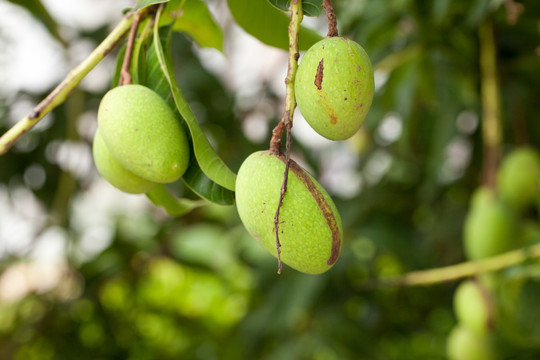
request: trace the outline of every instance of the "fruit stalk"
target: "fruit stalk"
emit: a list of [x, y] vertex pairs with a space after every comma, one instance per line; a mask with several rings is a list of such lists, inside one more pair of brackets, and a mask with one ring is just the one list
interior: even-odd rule
[[499, 157], [501, 138], [500, 103], [499, 98], [500, 92], [497, 80], [496, 55], [495, 43], [493, 29], [493, 25], [490, 19], [486, 19], [480, 26], [479, 30], [480, 50], [481, 86], [482, 108], [482, 128], [483, 150], [483, 159], [482, 180], [483, 184], [492, 189], [495, 189], [496, 176]]
[[540, 258], [540, 244], [536, 244], [531, 246], [510, 251], [491, 257], [478, 260], [465, 262], [449, 266], [419, 271], [414, 271], [403, 275], [395, 276], [367, 281], [359, 286], [363, 289], [369, 289], [387, 287], [426, 286], [460, 279], [488, 272], [498, 271], [512, 266], [520, 264], [532, 259], [536, 259]]
[[335, 13], [332, 5], [330, 0], [323, 0], [322, 6], [323, 6], [327, 15], [328, 23], [328, 29], [327, 37], [335, 37], [339, 36], [338, 34], [337, 25], [337, 21]]
[[133, 21], [133, 14], [130, 14], [125, 17], [82, 63], [70, 71], [64, 80], [43, 100], [27, 115], [7, 131], [0, 137], [0, 156], [5, 153], [25, 134], [29, 131], [46, 115], [55, 108], [64, 102], [69, 94], [90, 71], [114, 49], [122, 40], [130, 28]]
[[140, 12], [136, 12], [134, 15], [129, 34], [127, 43], [126, 50], [123, 61], [120, 75], [119, 86], [130, 84], [132, 83], [132, 78], [130, 72], [131, 61], [133, 52], [134, 45], [139, 25], [141, 18]]
[[280, 274], [282, 269], [282, 265], [280, 257], [281, 250], [280, 249], [281, 245], [279, 241], [279, 214], [287, 188], [288, 177], [290, 161], [290, 149], [292, 141], [291, 132], [294, 110], [296, 106], [296, 102], [294, 90], [294, 81], [298, 65], [299, 54], [298, 37], [303, 16], [302, 4], [302, 0], [293, 0], [291, 3], [291, 20], [288, 28], [289, 42], [289, 58], [287, 75], [285, 80], [286, 88], [285, 110], [279, 123], [274, 129], [270, 145], [270, 153], [277, 155], [282, 154], [281, 143], [281, 139], [284, 131], [287, 131], [285, 159], [285, 168], [283, 181], [280, 193], [280, 196], [274, 219], [278, 265], [278, 274]]

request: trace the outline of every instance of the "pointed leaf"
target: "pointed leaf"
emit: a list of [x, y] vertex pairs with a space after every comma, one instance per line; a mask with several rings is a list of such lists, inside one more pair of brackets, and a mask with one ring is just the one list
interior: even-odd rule
[[[146, 79], [144, 85], [150, 88], [160, 95], [167, 103], [171, 108], [175, 109], [176, 107], [174, 102], [169, 84], [165, 76], [156, 52], [156, 48], [153, 43], [154, 38], [151, 45], [148, 50], [147, 56]], [[161, 27], [159, 31], [159, 40], [168, 46], [170, 40], [171, 26]]]
[[232, 172], [217, 154], [211, 146], [199, 125], [184, 96], [175, 78], [170, 54], [165, 55], [159, 36], [159, 19], [156, 17], [156, 25], [154, 28], [154, 45], [156, 53], [164, 75], [168, 82], [173, 95], [174, 101], [178, 110], [188, 125], [192, 138], [195, 156], [202, 171], [212, 180], [218, 184], [230, 190], [234, 191], [236, 178], [236, 174]]
[[[289, 47], [288, 32], [288, 27], [290, 20], [286, 13], [279, 10], [273, 6], [266, 0], [228, 0], [228, 6], [236, 22], [247, 32], [265, 44], [283, 49], [287, 51]], [[300, 50], [306, 50], [324, 37], [313, 30], [302, 26], [299, 35], [299, 46]]]

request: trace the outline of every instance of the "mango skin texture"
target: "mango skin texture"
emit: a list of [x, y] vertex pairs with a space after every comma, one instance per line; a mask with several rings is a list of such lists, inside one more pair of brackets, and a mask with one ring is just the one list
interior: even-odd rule
[[[316, 180], [291, 159], [288, 180], [288, 186], [280, 212], [279, 237], [281, 245], [281, 261], [299, 271], [311, 274], [323, 273], [332, 267], [339, 255], [343, 230], [340, 216], [331, 198]], [[238, 172], [236, 184], [236, 202], [239, 215], [244, 225], [249, 232], [262, 246], [268, 252], [277, 257], [274, 217], [278, 205], [285, 167], [285, 156], [278, 157], [267, 152], [260, 151], [252, 154], [244, 161]]]
[[93, 145], [93, 155], [96, 166], [100, 174], [111, 184], [123, 192], [135, 194], [145, 193], [151, 190], [156, 184], [140, 177], [125, 169], [109, 152], [98, 130], [94, 136]]
[[371, 105], [374, 93], [374, 79], [372, 66], [368, 55], [360, 45], [349, 39], [338, 37], [324, 38], [315, 44], [305, 53], [300, 62], [295, 79], [295, 91], [298, 108], [311, 127], [322, 136], [332, 140], [343, 140], [349, 138], [358, 131]]
[[100, 104], [98, 111], [98, 127], [105, 144], [112, 155], [123, 167], [136, 175], [153, 182], [162, 183], [174, 182], [182, 176], [187, 168], [189, 160], [189, 149], [187, 140], [184, 130], [171, 109], [160, 96], [149, 88], [139, 85], [124, 85], [113, 89], [106, 93]]

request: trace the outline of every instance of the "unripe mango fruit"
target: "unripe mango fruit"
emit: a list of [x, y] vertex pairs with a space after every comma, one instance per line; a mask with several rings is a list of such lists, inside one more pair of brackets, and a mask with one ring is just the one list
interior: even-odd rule
[[455, 314], [459, 323], [477, 334], [487, 334], [493, 325], [493, 308], [491, 299], [491, 295], [486, 287], [478, 281], [466, 280], [461, 283], [457, 288], [454, 294], [454, 300], [453, 305]]
[[[279, 238], [281, 245], [281, 261], [295, 269], [304, 273], [317, 274], [325, 272], [336, 262], [341, 248], [342, 230], [341, 218], [331, 198], [316, 180], [291, 159], [288, 177], [288, 185], [280, 212], [279, 223]], [[281, 155], [273, 155], [266, 151], [260, 151], [252, 154], [244, 161], [239, 170], [236, 182], [236, 202], [239, 215], [244, 225], [249, 232], [262, 246], [265, 250], [277, 257], [276, 238], [274, 227], [274, 218], [278, 204], [285, 170], [285, 157]]]
[[497, 189], [501, 199], [507, 203], [513, 208], [519, 211], [534, 204], [535, 200], [540, 194], [540, 156], [535, 149], [528, 147], [523, 147], [515, 150], [505, 157], [499, 170], [497, 176]]
[[189, 161], [189, 149], [187, 140], [184, 130], [171, 109], [161, 97], [149, 88], [139, 85], [124, 85], [113, 89], [106, 93], [101, 102], [98, 111], [98, 127], [103, 140], [112, 156], [125, 168], [136, 175], [152, 182], [163, 183], [174, 182], [184, 174]]
[[510, 250], [521, 245], [521, 238], [515, 216], [505, 204], [498, 200], [493, 192], [489, 189], [484, 187], [479, 187], [472, 196], [471, 206], [465, 220], [463, 231], [464, 250], [468, 259], [474, 260], [493, 256]]
[[447, 356], [449, 360], [494, 360], [498, 358], [495, 351], [494, 346], [489, 336], [477, 334], [462, 325], [458, 325], [453, 328], [448, 337], [446, 347]]
[[123, 192], [136, 194], [145, 193], [151, 190], [156, 184], [140, 177], [125, 169], [109, 152], [98, 130], [94, 136], [93, 145], [93, 155], [96, 166], [100, 174], [111, 184]]
[[372, 66], [369, 57], [362, 47], [354, 41], [340, 37], [330, 37], [322, 40], [313, 45], [303, 56], [298, 67], [295, 79], [295, 92], [298, 108], [308, 123], [317, 133], [331, 140], [344, 140], [355, 134], [359, 129], [371, 105], [374, 93], [374, 78]]

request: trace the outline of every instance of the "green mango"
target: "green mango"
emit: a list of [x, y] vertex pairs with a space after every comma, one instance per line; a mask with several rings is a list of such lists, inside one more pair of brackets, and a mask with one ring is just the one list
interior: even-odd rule
[[485, 334], [489, 332], [493, 326], [494, 318], [494, 311], [489, 290], [478, 281], [466, 280], [461, 283], [457, 288], [454, 294], [454, 311], [459, 323], [477, 334]]
[[473, 195], [470, 208], [464, 223], [463, 232], [464, 250], [468, 259], [474, 260], [493, 256], [510, 250], [520, 246], [521, 242], [521, 238], [514, 213], [503, 203], [497, 199], [494, 193], [490, 190], [484, 187], [479, 187]]
[[515, 150], [505, 157], [497, 174], [497, 188], [500, 198], [517, 211], [521, 211], [534, 204], [537, 198], [540, 194], [540, 156], [535, 149], [528, 147], [522, 147]]
[[139, 85], [125, 85], [110, 90], [101, 101], [98, 111], [98, 125], [102, 137], [110, 153], [123, 167], [138, 176], [156, 183], [167, 183], [174, 182], [182, 176], [187, 168], [189, 160], [189, 150], [187, 138], [181, 124], [165, 101], [156, 93], [149, 88]]
[[299, 64], [295, 79], [295, 94], [299, 110], [312, 128], [321, 135], [332, 140], [343, 140], [349, 138], [358, 131], [371, 105], [374, 93], [374, 76], [372, 67], [369, 57], [362, 47], [354, 41], [340, 37], [330, 37], [322, 40], [313, 45], [302, 58]]
[[[288, 177], [288, 185], [280, 212], [279, 223], [279, 238], [281, 245], [281, 261], [302, 273], [317, 274], [327, 271], [336, 261], [339, 255], [343, 230], [340, 216], [331, 198], [316, 180], [291, 159]], [[241, 220], [248, 231], [262, 246], [265, 250], [277, 257], [274, 217], [277, 209], [285, 170], [285, 158], [281, 155], [273, 155], [266, 151], [260, 151], [252, 154], [244, 161], [239, 170], [236, 182], [236, 204]]]
[[100, 174], [111, 184], [123, 192], [136, 194], [145, 193], [151, 190], [156, 184], [148, 180], [142, 178], [125, 169], [109, 152], [102, 138], [99, 130], [99, 128], [94, 137], [93, 144], [93, 155], [96, 166]]
[[458, 325], [452, 329], [447, 339], [446, 352], [449, 360], [496, 360], [498, 357], [491, 339], [489, 336], [477, 334], [462, 325]]

